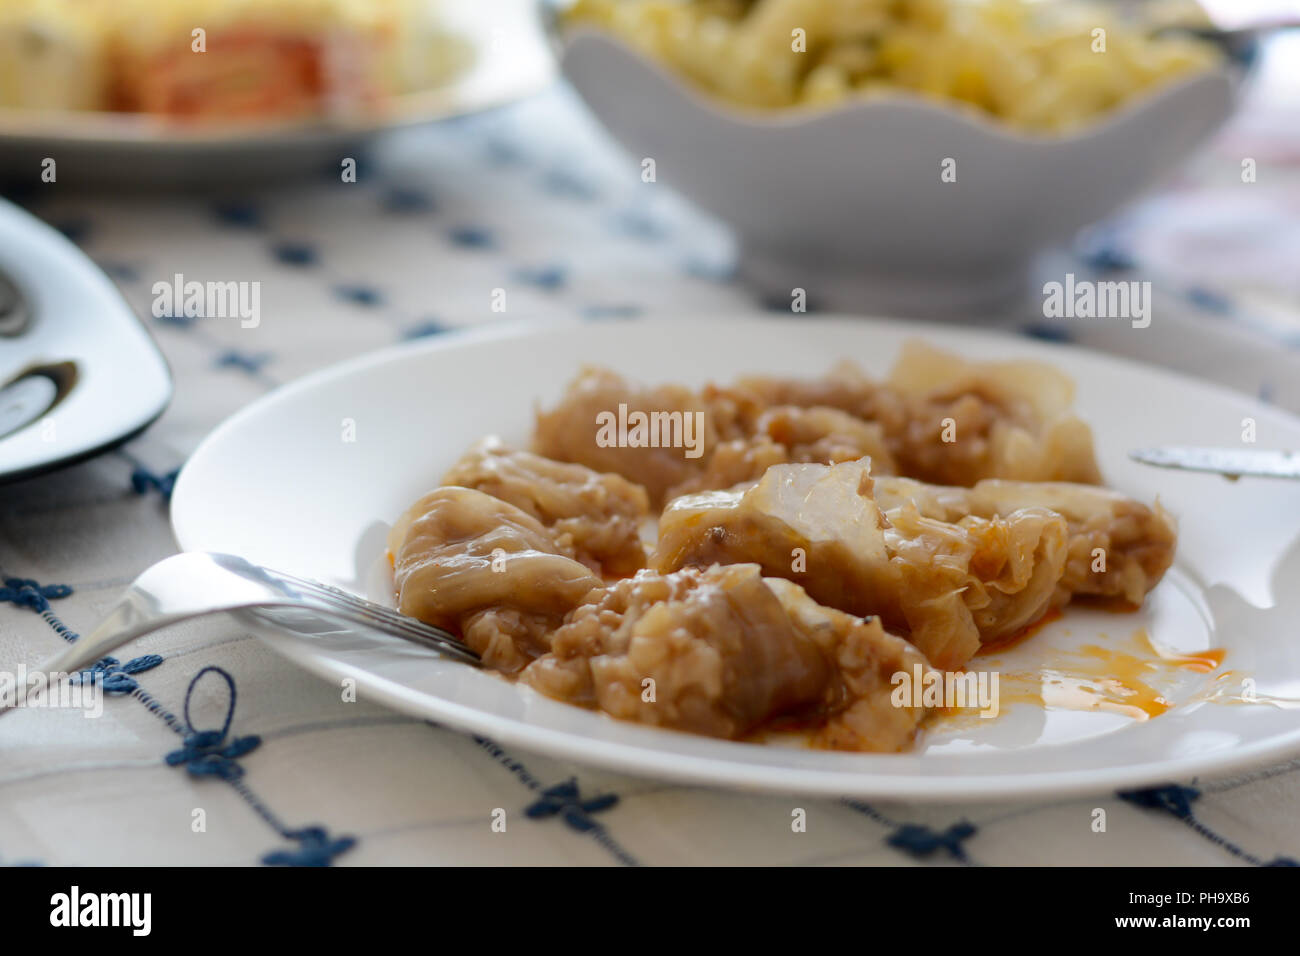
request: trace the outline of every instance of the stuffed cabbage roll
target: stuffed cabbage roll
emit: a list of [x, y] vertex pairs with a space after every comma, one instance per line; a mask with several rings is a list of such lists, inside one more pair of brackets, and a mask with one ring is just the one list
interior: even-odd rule
[[579, 608], [551, 638], [551, 651], [529, 665], [520, 679], [552, 697], [598, 708], [618, 718], [719, 737], [738, 738], [780, 717], [802, 717], [820, 725], [813, 742], [833, 748], [893, 752], [909, 747], [925, 710], [921, 707], [895, 707], [891, 698], [893, 674], [930, 670], [922, 655], [905, 641], [885, 633], [878, 620], [868, 621], [815, 604], [800, 588], [785, 581], [766, 581], [755, 564], [739, 564], [663, 575], [647, 570], [611, 586], [595, 601]]
[[908, 341], [887, 380], [874, 382], [851, 362], [842, 362], [823, 378], [813, 380], [743, 377], [733, 386], [705, 391], [720, 424], [727, 411], [729, 428], [719, 424], [720, 433], [755, 433], [759, 417], [766, 408], [785, 406], [834, 408], [881, 429], [889, 458], [873, 455], [875, 474], [899, 474], [934, 483], [965, 485], [993, 477], [1033, 481], [1055, 480], [1088, 483], [1100, 482], [1090, 428], [1071, 413], [1074, 383], [1053, 367], [1033, 361], [973, 362], [917, 341]]
[[1031, 361], [972, 362], [917, 341], [909, 341], [889, 376], [888, 385], [903, 398], [907, 408], [906, 427], [892, 436], [900, 474], [937, 484], [970, 485], [987, 477], [1027, 481], [1063, 481], [1092, 484], [1100, 482], [1090, 428], [1070, 412], [1074, 396], [1074, 383], [1052, 365]]
[[510, 504], [478, 490], [445, 486], [421, 497], [396, 523], [389, 536], [399, 611], [460, 634], [488, 666], [515, 673], [548, 648], [549, 633], [602, 581], [533, 516]]
[[1117, 599], [1138, 606], [1173, 563], [1177, 537], [1176, 522], [1157, 502], [1152, 508], [1109, 489], [1089, 485], [985, 480], [970, 488], [934, 486], [896, 477], [882, 477], [875, 482], [876, 502], [886, 510], [912, 503], [925, 516], [952, 523], [970, 515], [989, 518], [1006, 515], [1023, 506], [1047, 508], [1067, 519], [1069, 531], [1067, 561], [1059, 586], [1063, 602], [1076, 595]]
[[681, 386], [635, 387], [610, 370], [586, 367], [568, 387], [559, 405], [550, 412], [538, 411], [532, 450], [554, 460], [582, 464], [599, 472], [614, 473], [645, 487], [653, 503], [661, 502], [669, 489], [686, 482], [702, 472], [717, 440], [709, 411], [698, 394]]
[[[710, 385], [698, 392], [680, 386], [638, 387], [606, 369], [586, 368], [569, 387], [557, 408], [538, 414], [534, 450], [548, 457], [618, 474], [647, 488], [653, 505], [683, 494], [726, 487], [758, 478], [773, 464], [810, 462], [828, 464], [870, 456], [876, 474], [898, 474], [931, 483], [968, 486], [990, 477], [1026, 481], [1100, 482], [1090, 428], [1071, 412], [1074, 384], [1055, 368], [1033, 361], [973, 362], [913, 340], [906, 344], [888, 379], [875, 382], [850, 362], [841, 363], [820, 379], [747, 376], [730, 385]], [[617, 442], [599, 424], [613, 415], [620, 423]], [[626, 427], [625, 415], [636, 413], [650, 420], [646, 428]]]
[[756, 562], [766, 574], [800, 583], [815, 601], [858, 615], [880, 615], [889, 629], [905, 633], [938, 668], [961, 667], [982, 643], [1004, 637], [1037, 621], [1050, 607], [1066, 562], [1067, 524], [1064, 518], [1044, 508], [1023, 508], [990, 518], [967, 516], [954, 524], [926, 517], [909, 504], [884, 513], [875, 501], [869, 459], [832, 465], [802, 464], [773, 466], [756, 484], [680, 497], [669, 504], [661, 517], [658, 544], [650, 565], [661, 572], [720, 563]]
[[668, 491], [667, 498], [702, 490], [728, 488], [746, 481], [758, 480], [773, 464], [798, 463], [835, 463], [869, 457], [875, 469], [888, 474], [894, 473], [896, 467], [886, 442], [883, 428], [878, 423], [868, 422], [832, 407], [781, 405], [758, 412], [748, 435], [719, 442], [703, 472]]
[[510, 449], [493, 437], [476, 444], [444, 477], [444, 483], [479, 490], [518, 507], [545, 525], [561, 548], [598, 573], [612, 577], [628, 576], [645, 565], [645, 550], [640, 537], [640, 527], [649, 515], [649, 500], [644, 488], [618, 475], [598, 473], [582, 465], [557, 462], [529, 452]]

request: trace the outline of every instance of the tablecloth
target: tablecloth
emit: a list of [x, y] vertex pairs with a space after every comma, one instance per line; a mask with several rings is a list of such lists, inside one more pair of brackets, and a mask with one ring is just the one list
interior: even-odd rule
[[[227, 620], [215, 619], [155, 633], [103, 668], [111, 694], [98, 721], [58, 709], [15, 712], [0, 723], [0, 863], [81, 864], [1097, 864], [1255, 864], [1300, 859], [1300, 760], [1230, 779], [1200, 779], [1100, 798], [946, 806], [753, 795], [639, 779], [517, 751], [359, 701], [345, 704], [336, 687], [296, 668]], [[402, 133], [358, 157], [358, 182], [344, 183], [336, 170], [290, 185], [204, 195], [80, 194], [70, 185], [26, 190], [19, 200], [70, 236], [114, 278], [142, 316], [151, 316], [152, 283], [179, 273], [197, 280], [259, 280], [263, 320], [254, 336], [232, 323], [167, 316], [146, 319], [175, 373], [176, 393], [169, 410], [145, 435], [94, 461], [0, 489], [0, 662], [34, 665], [71, 633], [90, 629], [136, 573], [174, 551], [166, 500], [177, 468], [218, 421], [279, 385], [358, 352], [505, 318], [573, 317], [610, 322], [677, 311], [732, 313], [770, 308], [732, 280], [734, 253], [727, 229], [664, 189], [645, 188], [634, 161], [615, 147], [561, 86], [510, 108]], [[1027, 313], [997, 317], [1001, 324], [1025, 334], [1120, 352], [1217, 381], [1300, 412], [1300, 144], [1295, 39], [1273, 51], [1247, 109], [1210, 148], [1157, 193], [1044, 260], [1045, 273], [1134, 273], [1157, 281], [1154, 323], [1141, 334]], [[491, 289], [510, 288], [508, 313], [492, 312]], [[1257, 159], [1257, 181], [1241, 182], [1242, 157]], [[1093, 827], [1098, 807], [1107, 811], [1104, 833]], [[796, 808], [807, 815], [802, 833], [791, 825]]]

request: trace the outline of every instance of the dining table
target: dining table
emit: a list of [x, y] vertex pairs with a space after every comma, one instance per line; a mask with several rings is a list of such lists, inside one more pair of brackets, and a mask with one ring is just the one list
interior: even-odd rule
[[[1180, 779], [1132, 791], [1025, 801], [921, 803], [750, 793], [641, 778], [531, 753], [340, 694], [338, 687], [293, 665], [229, 617], [211, 617], [157, 631], [98, 663], [106, 696], [99, 720], [61, 709], [16, 709], [0, 721], [0, 863], [12, 865], [934, 865], [1296, 865], [1300, 856], [1300, 758], [1226, 778]], [[559, 83], [511, 106], [392, 133], [290, 181], [218, 183], [184, 191], [35, 182], [9, 187], [4, 194], [65, 234], [115, 282], [155, 338], [173, 373], [174, 398], [158, 422], [120, 447], [74, 466], [0, 487], [0, 665], [31, 667], [98, 622], [138, 573], [177, 550], [167, 515], [170, 492], [187, 457], [219, 422], [280, 386], [357, 354], [505, 321], [650, 322], [680, 314], [789, 315], [790, 299], [763, 300], [735, 276], [736, 245], [726, 226], [640, 173], [639, 160], [616, 147], [569, 89]], [[1135, 278], [1153, 283], [1152, 323], [1139, 331], [1123, 321], [1047, 317], [1037, 296], [1025, 307], [961, 320], [1032, 338], [1125, 356], [1246, 393], [1300, 414], [1300, 34], [1268, 48], [1234, 118], [1212, 143], [1144, 196], [1040, 260], [1041, 277]], [[178, 278], [258, 283], [259, 322], [197, 318], [156, 304]]]

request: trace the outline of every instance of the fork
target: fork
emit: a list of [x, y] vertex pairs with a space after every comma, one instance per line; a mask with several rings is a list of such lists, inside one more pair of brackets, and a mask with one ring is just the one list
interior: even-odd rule
[[[121, 646], [144, 635], [179, 622], [216, 613], [238, 611], [268, 612], [289, 611], [309, 612], [312, 617], [372, 629], [417, 643], [461, 662], [480, 664], [478, 656], [453, 634], [335, 587], [266, 568], [229, 554], [190, 552], [169, 557], [149, 567], [133, 582], [98, 627], [36, 668], [47, 674], [75, 673], [88, 667]], [[0, 715], [16, 707], [16, 703], [0, 708]]]

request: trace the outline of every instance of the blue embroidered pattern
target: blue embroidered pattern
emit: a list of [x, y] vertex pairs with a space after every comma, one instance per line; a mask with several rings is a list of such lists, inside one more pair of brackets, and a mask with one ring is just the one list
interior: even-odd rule
[[66, 585], [39, 585], [35, 580], [15, 578], [6, 578], [0, 592], [0, 602], [7, 602], [36, 611], [55, 632], [66, 641], [75, 641], [77, 636], [54, 613], [48, 601], [67, 597], [72, 593], [72, 589]]
[[548, 291], [552, 291], [562, 288], [568, 281], [567, 271], [562, 267], [555, 265], [533, 268], [519, 268], [514, 271], [514, 277], [521, 282]]
[[265, 364], [272, 360], [272, 354], [267, 352], [251, 353], [231, 349], [219, 354], [215, 360], [216, 366], [224, 368], [234, 368], [246, 372], [251, 375], [257, 375]]
[[[167, 754], [165, 760], [171, 766], [183, 766], [194, 777], [214, 777], [230, 784], [249, 806], [284, 838], [300, 844], [296, 851], [273, 851], [263, 856], [262, 862], [269, 865], [324, 866], [357, 843], [352, 836], [331, 838], [323, 827], [289, 828], [243, 782], [244, 768], [235, 761], [254, 750], [261, 744], [261, 737], [250, 735], [227, 740], [237, 701], [237, 689], [234, 679], [222, 668], [207, 665], [193, 677], [188, 687], [184, 704], [184, 724], [176, 728], [183, 738], [183, 747]], [[192, 697], [201, 679], [208, 673], [214, 673], [226, 683], [229, 695], [225, 717], [220, 729], [202, 731], [195, 728], [190, 712]]]
[[282, 241], [272, 246], [272, 253], [276, 260], [283, 264], [298, 267], [307, 267], [316, 265], [319, 261], [319, 254], [315, 246], [309, 242], [287, 241]]
[[1232, 303], [1228, 297], [1214, 290], [1202, 287], [1189, 288], [1186, 293], [1188, 300], [1204, 311], [1220, 314], [1227, 314], [1232, 312]]
[[[188, 731], [184, 739], [182, 748], [168, 753], [164, 759], [171, 766], [184, 766], [192, 776], [214, 776], [230, 779], [244, 775], [244, 770], [235, 760], [257, 748], [261, 742], [260, 737], [253, 735], [226, 740], [236, 704], [237, 693], [234, 680], [227, 672], [217, 667], [209, 666], [199, 671], [191, 681], [185, 698], [184, 709], [185, 725]], [[215, 673], [224, 679], [228, 686], [230, 700], [223, 725], [219, 730], [198, 730], [194, 728], [190, 713], [191, 697], [200, 679], [209, 672]]]
[[668, 234], [667, 228], [659, 221], [643, 210], [637, 209], [628, 209], [618, 213], [613, 217], [612, 226], [618, 233], [643, 241], [655, 241], [664, 239]]
[[884, 839], [888, 845], [919, 859], [927, 858], [942, 850], [955, 860], [966, 865], [973, 864], [962, 843], [979, 831], [969, 821], [961, 820], [940, 831], [918, 824], [898, 823], [868, 804], [858, 801], [847, 799], [842, 802], [847, 806], [894, 831]]
[[374, 308], [383, 305], [384, 301], [383, 293], [374, 287], [358, 284], [344, 284], [335, 287], [334, 292], [340, 298], [353, 304], [367, 308]]
[[433, 200], [427, 193], [418, 189], [398, 186], [387, 190], [381, 200], [383, 208], [390, 213], [404, 214], [417, 213], [427, 213], [433, 210], [434, 206]]
[[[182, 746], [164, 755], [167, 765], [184, 766], [191, 777], [213, 777], [229, 783], [250, 807], [285, 839], [298, 844], [295, 850], [279, 850], [266, 854], [261, 861], [269, 865], [324, 866], [357, 843], [353, 836], [331, 837], [324, 827], [289, 828], [243, 783], [244, 768], [236, 761], [258, 747], [262, 740], [256, 735], [228, 738], [238, 696], [234, 678], [220, 667], [205, 666], [190, 680], [184, 702], [182, 721], [142, 688], [134, 676], [158, 667], [165, 659], [158, 654], [145, 654], [124, 662], [108, 656], [73, 676], [73, 680], [84, 681], [102, 678], [104, 691], [111, 696], [131, 696], [182, 738]], [[48, 601], [70, 596], [74, 591], [68, 585], [41, 585], [32, 579], [6, 578], [0, 592], [0, 600], [36, 611], [65, 641], [74, 642], [80, 637], [53, 615]], [[191, 700], [201, 679], [212, 672], [227, 684], [229, 699], [223, 723], [219, 729], [198, 730], [191, 717]]]
[[324, 827], [314, 826], [284, 833], [285, 837], [299, 843], [297, 850], [279, 850], [268, 853], [261, 858], [261, 862], [267, 865], [305, 867], [323, 867], [331, 865], [334, 858], [352, 848], [357, 841], [354, 837], [348, 836], [332, 838]]
[[581, 313], [584, 318], [595, 320], [609, 320], [632, 319], [642, 314], [643, 310], [640, 306], [632, 304], [620, 304], [598, 305], [593, 304], [583, 308]]
[[525, 814], [532, 819], [544, 819], [559, 814], [569, 826], [580, 832], [587, 832], [600, 825], [590, 819], [589, 815], [609, 808], [619, 803], [617, 795], [607, 794], [588, 799], [581, 799], [576, 777], [544, 790], [538, 800], [525, 809]]
[[53, 222], [50, 224], [72, 242], [81, 245], [88, 239], [91, 233], [91, 226], [88, 220], [81, 218], [71, 218]]
[[1141, 808], [1165, 811], [1186, 824], [1194, 831], [1229, 854], [1257, 866], [1285, 867], [1300, 866], [1295, 859], [1279, 856], [1267, 862], [1243, 849], [1212, 830], [1197, 819], [1193, 811], [1193, 804], [1201, 797], [1201, 792], [1195, 788], [1178, 785], [1169, 785], [1161, 787], [1118, 792], [1116, 796]]
[[85, 669], [72, 677], [76, 682], [94, 681], [102, 678], [104, 692], [115, 695], [132, 694], [140, 688], [133, 675], [153, 669], [163, 663], [163, 658], [155, 653], [134, 658], [124, 663], [111, 656], [102, 659], [89, 668]]
[[139, 272], [137, 268], [125, 263], [99, 261], [100, 267], [112, 278], [120, 282], [128, 283], [138, 281], [139, 277]]
[[446, 331], [446, 327], [436, 321], [428, 320], [409, 327], [402, 334], [402, 338], [406, 340], [414, 340], [440, 334]]
[[935, 831], [927, 827], [913, 824], [904, 824], [886, 840], [889, 845], [921, 858], [928, 857], [940, 850], [946, 850], [953, 858], [962, 862], [969, 862], [961, 842], [977, 833], [975, 826], [965, 821], [951, 825], [943, 831]]
[[264, 224], [264, 218], [262, 212], [258, 206], [250, 201], [238, 200], [230, 200], [216, 203], [213, 207], [213, 215], [222, 224], [233, 228], [256, 229], [261, 228]]
[[497, 244], [495, 237], [490, 231], [484, 228], [469, 226], [453, 228], [449, 235], [450, 241], [455, 245], [466, 248], [488, 249], [495, 248]]
[[475, 743], [515, 776], [530, 791], [537, 794], [537, 799], [523, 810], [527, 819], [540, 820], [558, 817], [573, 831], [589, 835], [618, 861], [631, 866], [639, 865], [639, 861], [615, 841], [603, 824], [590, 818], [592, 814], [613, 808], [620, 800], [613, 793], [584, 798], [575, 777], [546, 789], [522, 763], [489, 738], [474, 735]]
[[1085, 239], [1078, 244], [1076, 251], [1082, 262], [1091, 269], [1104, 273], [1134, 270], [1136, 264], [1132, 256], [1122, 246], [1113, 229], [1093, 229]]
[[194, 326], [199, 320], [200, 316], [187, 314], [182, 311], [173, 311], [156, 316], [156, 321], [163, 325], [181, 329], [188, 329]]
[[553, 196], [587, 202], [599, 199], [600, 193], [589, 181], [565, 167], [561, 166], [547, 171], [542, 177], [541, 186], [544, 191]]
[[136, 467], [133, 471], [131, 477], [132, 488], [137, 495], [143, 495], [152, 490], [157, 491], [165, 501], [170, 501], [176, 479], [179, 474], [180, 468], [173, 469], [163, 474], [157, 474], [143, 467]]
[[1074, 340], [1074, 335], [1063, 326], [1042, 322], [1023, 325], [1020, 330], [1025, 336], [1043, 341], [1059, 343], [1067, 343]]
[[49, 600], [71, 596], [72, 590], [68, 585], [40, 585], [32, 579], [5, 578], [3, 587], [0, 587], [0, 602], [9, 602], [21, 607], [26, 607], [43, 613], [50, 610]]

